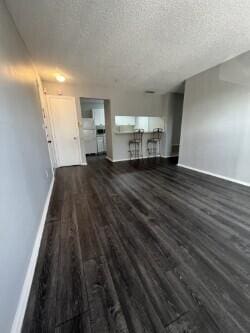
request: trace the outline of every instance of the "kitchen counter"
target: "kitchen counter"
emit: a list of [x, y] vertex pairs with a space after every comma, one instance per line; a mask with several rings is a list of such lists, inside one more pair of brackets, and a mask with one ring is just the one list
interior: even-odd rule
[[[121, 132], [116, 131], [113, 133], [118, 135], [127, 134], [132, 134], [135, 132], [131, 131], [127, 131]], [[154, 132], [152, 131], [147, 131], [142, 134], [151, 134]], [[163, 132], [164, 134], [164, 131]]]

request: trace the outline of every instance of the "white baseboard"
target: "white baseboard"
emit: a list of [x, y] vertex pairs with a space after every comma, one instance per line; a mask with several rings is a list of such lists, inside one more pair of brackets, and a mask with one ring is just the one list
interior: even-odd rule
[[11, 329], [11, 333], [20, 333], [22, 328], [23, 321], [25, 313], [31, 287], [35, 270], [37, 260], [41, 241], [45, 223], [46, 218], [49, 205], [52, 192], [55, 178], [53, 176], [50, 186], [44, 206], [42, 215], [36, 237], [34, 245], [25, 278], [21, 293], [18, 304], [17, 309]]
[[[114, 160], [107, 156], [106, 155], [106, 159], [107, 159], [113, 163], [120, 162], [128, 161], [132, 160], [143, 159], [155, 158], [155, 156], [147, 156], [136, 158], [132, 158], [118, 159]], [[168, 156], [160, 155], [162, 156], [158, 155], [156, 156], [158, 157], [165, 158], [169, 158], [179, 156], [177, 155]]]
[[167, 155], [169, 156], [164, 155], [160, 156], [163, 158], [169, 158], [176, 157], [180, 156], [177, 154], [173, 154], [175, 155]]
[[240, 181], [236, 179], [227, 177], [217, 174], [206, 171], [181, 164], [178, 164], [179, 167], [181, 167], [195, 171], [201, 173], [212, 176], [218, 178], [228, 181], [236, 183], [242, 185], [250, 187], [250, 183], [242, 181]]
[[113, 159], [108, 156], [105, 157], [105, 158], [110, 161], [113, 162]]

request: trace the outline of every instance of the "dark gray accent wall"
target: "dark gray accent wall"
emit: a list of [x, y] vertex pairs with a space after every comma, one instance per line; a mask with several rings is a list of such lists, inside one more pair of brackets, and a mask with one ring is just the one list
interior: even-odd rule
[[0, 0], [0, 173], [1, 177], [0, 194], [0, 326], [0, 332], [6, 333], [10, 331], [17, 307], [35, 240], [52, 177], [47, 145], [43, 128], [41, 108], [36, 83], [36, 77], [26, 49], [6, 8], [3, 0]]
[[162, 114], [165, 120], [165, 132], [162, 141], [161, 151], [163, 156], [172, 156], [178, 154], [179, 148], [180, 137], [181, 129], [182, 116], [183, 106], [183, 94], [175, 93], [168, 93], [163, 96], [162, 100], [162, 104], [163, 112]]
[[177, 145], [180, 143], [181, 127], [182, 118], [183, 108], [183, 102], [184, 96], [183, 94], [175, 93], [174, 94], [174, 103], [173, 124], [172, 143]]

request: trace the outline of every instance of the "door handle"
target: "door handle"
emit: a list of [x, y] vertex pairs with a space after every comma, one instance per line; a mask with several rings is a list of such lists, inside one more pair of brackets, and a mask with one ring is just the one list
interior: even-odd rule
[[73, 137], [74, 140], [77, 140], [77, 137]]

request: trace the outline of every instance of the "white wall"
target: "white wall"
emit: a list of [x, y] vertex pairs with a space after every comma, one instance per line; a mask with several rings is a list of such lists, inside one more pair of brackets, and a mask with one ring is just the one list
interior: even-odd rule
[[[42, 125], [42, 117], [36, 82], [36, 77], [25, 47], [6, 9], [4, 2], [0, 0], [0, 122], [0, 172], [1, 176], [0, 199], [0, 332], [9, 333], [15, 314], [24, 280], [34, 243], [52, 176], [45, 134]], [[48, 178], [45, 173], [48, 172]]]
[[115, 126], [115, 115], [119, 115], [128, 116], [132, 115], [143, 116], [162, 116], [162, 95], [153, 95], [137, 92], [127, 92], [112, 88], [99, 86], [87, 85], [77, 85], [63, 84], [47, 82], [42, 83], [48, 94], [57, 94], [59, 90], [65, 95], [74, 96], [77, 98], [78, 109], [80, 108], [79, 97], [98, 98], [106, 99], [110, 100], [112, 138], [110, 138], [109, 143], [112, 144], [112, 149], [108, 148], [108, 156], [114, 160], [117, 160], [129, 158], [128, 145], [129, 137], [114, 134]]
[[231, 178], [237, 181], [250, 183], [250, 173], [249, 169], [250, 161], [250, 89], [239, 85], [220, 80], [220, 65], [189, 79], [186, 83], [182, 123], [179, 164], [198, 169], [225, 177]]

